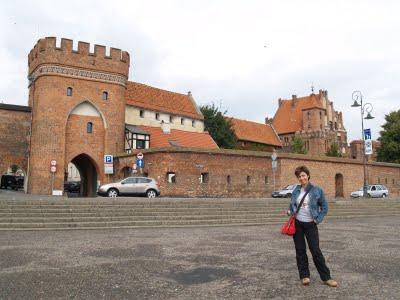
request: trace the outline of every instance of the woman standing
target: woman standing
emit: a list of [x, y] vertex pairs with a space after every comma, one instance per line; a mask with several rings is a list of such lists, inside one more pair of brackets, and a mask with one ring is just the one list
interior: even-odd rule
[[298, 179], [300, 184], [295, 189], [292, 194], [291, 201], [289, 208], [291, 215], [295, 214], [296, 210], [302, 199], [305, 196], [302, 204], [296, 216], [296, 232], [293, 237], [296, 251], [296, 258], [299, 275], [303, 285], [308, 285], [310, 282], [310, 274], [305, 239], [307, 239], [308, 246], [312, 255], [314, 263], [319, 273], [321, 280], [327, 285], [331, 287], [337, 287], [337, 282], [331, 278], [330, 271], [325, 262], [324, 257], [319, 247], [319, 237], [317, 224], [321, 223], [328, 210], [328, 204], [325, 198], [324, 193], [321, 188], [313, 185], [309, 182], [310, 178], [310, 172], [306, 166], [296, 167], [295, 174]]

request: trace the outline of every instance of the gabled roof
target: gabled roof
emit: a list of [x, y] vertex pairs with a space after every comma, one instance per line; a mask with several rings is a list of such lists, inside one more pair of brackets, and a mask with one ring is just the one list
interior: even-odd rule
[[155, 127], [149, 126], [137, 125], [134, 127], [138, 127], [150, 134], [150, 148], [175, 147], [201, 148], [204, 149], [217, 149], [219, 148], [208, 132], [193, 132], [171, 129], [169, 134], [164, 133], [161, 127]]
[[226, 118], [231, 121], [236, 136], [239, 140], [255, 142], [263, 144], [282, 147], [282, 143], [277, 135], [271, 125], [267, 124], [258, 123], [250, 121], [238, 119], [230, 117]]
[[127, 81], [126, 100], [126, 104], [146, 109], [168, 113], [181, 116], [186, 116], [195, 119], [204, 120], [203, 116], [197, 107], [190, 93], [186, 95], [168, 91], [149, 86], [144, 84]]
[[303, 118], [302, 111], [315, 108], [321, 109], [325, 109], [322, 104], [321, 98], [321, 94], [310, 94], [312, 95], [297, 98], [289, 100], [280, 100], [280, 105], [273, 119], [273, 123], [272, 123], [278, 134], [293, 133], [297, 131], [301, 131], [303, 127]]

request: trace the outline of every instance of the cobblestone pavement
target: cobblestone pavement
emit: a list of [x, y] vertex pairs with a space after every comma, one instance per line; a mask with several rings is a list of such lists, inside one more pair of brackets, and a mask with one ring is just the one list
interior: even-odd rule
[[313, 299], [317, 298], [340, 299], [400, 299], [400, 221], [398, 217], [346, 220], [328, 220], [319, 226], [320, 231], [321, 247], [333, 276], [339, 283], [339, 288], [330, 288], [322, 284], [311, 259], [311, 286], [303, 287], [298, 279], [293, 242], [291, 238], [279, 235], [279, 226], [219, 227], [200, 228], [96, 230], [0, 232], [0, 299], [64, 299], [68, 298], [81, 299]]

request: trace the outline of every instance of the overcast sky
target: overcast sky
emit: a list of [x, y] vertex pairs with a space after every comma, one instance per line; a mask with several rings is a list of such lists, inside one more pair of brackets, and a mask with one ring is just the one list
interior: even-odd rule
[[131, 56], [130, 80], [181, 93], [191, 91], [198, 104], [214, 103], [231, 116], [263, 123], [265, 116], [272, 117], [277, 109], [278, 98], [289, 99], [293, 93], [300, 97], [310, 94], [312, 83], [316, 90], [325, 89], [336, 110], [343, 112], [344, 121], [350, 141], [361, 137], [361, 122], [360, 109], [351, 108], [353, 90], [361, 90], [365, 102], [372, 102], [375, 119], [364, 123], [372, 129], [373, 138], [377, 138], [386, 114], [399, 109], [400, 89], [400, 1], [327, 1], [323, 0], [311, 1], [234, 1], [230, 0], [174, 1], [47, 1], [14, 1], [1, 2], [0, 17], [0, 102], [12, 104], [27, 105], [28, 96], [27, 81], [27, 55], [38, 39], [47, 36], [62, 37], [119, 48], [128, 51]]

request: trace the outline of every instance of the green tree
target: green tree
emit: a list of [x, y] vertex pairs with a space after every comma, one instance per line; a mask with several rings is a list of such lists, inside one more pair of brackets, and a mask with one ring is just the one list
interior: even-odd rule
[[19, 166], [14, 164], [10, 166], [11, 172], [14, 174], [17, 172], [19, 167], [17, 167]]
[[236, 147], [237, 143], [237, 138], [235, 134], [230, 121], [224, 117], [226, 113], [226, 110], [224, 113], [220, 112], [216, 106], [214, 104], [210, 105], [203, 105], [199, 107], [204, 117], [204, 122], [205, 128], [210, 134], [219, 147], [224, 148], [232, 149]]
[[380, 132], [380, 136], [379, 140], [381, 144], [377, 152], [377, 160], [383, 162], [400, 163], [400, 110], [394, 111], [387, 115], [385, 115], [385, 119], [386, 123], [381, 127], [384, 129]]
[[294, 153], [302, 154], [306, 154], [307, 152], [307, 150], [305, 148], [305, 144], [303, 140], [300, 136], [297, 135], [296, 134], [291, 142], [291, 151]]
[[340, 152], [338, 144], [335, 142], [333, 142], [330, 147], [326, 153], [327, 156], [334, 157], [340, 157], [342, 156]]

